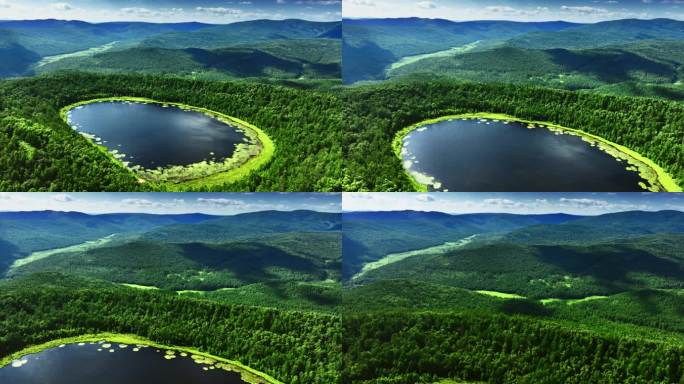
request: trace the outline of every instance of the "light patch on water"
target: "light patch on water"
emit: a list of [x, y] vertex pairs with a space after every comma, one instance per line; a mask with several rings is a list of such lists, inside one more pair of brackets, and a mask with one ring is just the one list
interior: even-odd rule
[[14, 368], [19, 368], [27, 364], [28, 363], [28, 359], [20, 359], [12, 361], [11, 366]]
[[108, 349], [111, 348], [111, 344], [107, 343], [103, 343], [102, 346], [104, 349]]

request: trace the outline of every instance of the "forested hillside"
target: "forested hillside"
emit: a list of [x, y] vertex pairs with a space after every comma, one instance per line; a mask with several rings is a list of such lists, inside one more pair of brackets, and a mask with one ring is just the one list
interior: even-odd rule
[[433, 81], [389, 82], [377, 85], [350, 88], [343, 95], [345, 125], [344, 148], [345, 168], [344, 189], [348, 191], [407, 191], [413, 189], [399, 159], [392, 150], [392, 140], [401, 129], [424, 120], [447, 115], [474, 112], [502, 113], [525, 119], [549, 122], [595, 134], [644, 155], [669, 172], [678, 184], [684, 184], [684, 143], [681, 139], [684, 132], [684, 109], [680, 103], [649, 99], [597, 95], [526, 86], [466, 83], [448, 80]]
[[330, 191], [341, 190], [341, 116], [339, 99], [333, 94], [308, 90], [299, 90], [267, 85], [231, 82], [194, 81], [162, 76], [116, 75], [109, 76], [78, 73], [63, 73], [28, 79], [0, 82], [0, 187], [3, 191], [121, 191], [154, 190], [162, 188], [148, 183], [140, 184], [136, 176], [76, 132], [61, 119], [59, 112], [61, 108], [74, 102], [102, 97], [123, 96], [145, 97], [161, 101], [176, 102], [206, 108], [244, 120], [262, 129], [275, 143], [275, 153], [272, 161], [261, 169], [234, 183], [215, 187], [216, 190], [251, 191]]
[[343, 76], [345, 83], [367, 80], [381, 79], [385, 77], [384, 68], [406, 56], [430, 53], [477, 42], [482, 46], [493, 46], [506, 39], [533, 31], [555, 31], [576, 26], [575, 24], [563, 22], [522, 23], [506, 21], [480, 21], [458, 22], [441, 19], [400, 18], [396, 19], [347, 19], [343, 20], [344, 36], [343, 59], [345, 63]]
[[199, 48], [174, 49], [153, 47], [137, 47], [119, 50], [110, 50], [88, 56], [80, 56], [62, 59], [35, 68], [35, 72], [43, 73], [66, 69], [101, 72], [105, 73], [118, 72], [126, 73], [130, 72], [143, 73], [172, 74], [196, 78], [217, 79], [258, 78], [281, 79], [337, 79], [341, 78], [340, 44], [339, 40], [325, 39], [314, 39], [310, 40], [278, 40], [261, 44], [222, 48], [208, 50]]
[[[573, 90], [585, 90], [606, 94], [642, 96], [676, 100], [684, 100], [681, 78], [684, 63], [679, 54], [684, 37], [682, 21], [666, 19], [641, 20], [631, 19], [606, 21], [592, 24], [576, 24], [560, 22], [543, 23], [476, 21], [456, 23], [447, 20], [415, 19], [389, 19], [345, 20], [344, 56], [349, 65], [344, 68], [345, 83], [369, 80], [416, 78], [431, 79], [443, 77], [481, 82], [525, 84]], [[412, 36], [408, 43], [396, 36]]]
[[257, 20], [238, 22], [225, 25], [213, 25], [193, 22], [160, 24], [136, 22], [89, 23], [80, 21], [46, 20], [0, 21], [0, 59], [0, 78], [26, 76], [67, 69], [102, 73], [127, 72], [166, 74], [213, 80], [222, 80], [238, 78], [296, 80], [297, 85], [312, 85], [307, 80], [325, 80], [329, 83], [336, 83], [341, 77], [341, 38], [339, 22], [314, 22], [294, 20]]
[[226, 304], [180, 297], [175, 293], [138, 290], [56, 274], [38, 274], [19, 280], [0, 282], [0, 352], [1, 357], [29, 346], [60, 338], [100, 332], [132, 333], [166, 345], [190, 346], [215, 355], [233, 359], [288, 383], [315, 383], [326, 384], [338, 381], [341, 361], [341, 328], [339, 315], [279, 310]]
[[329, 383], [339, 381], [341, 358], [341, 327], [338, 307], [341, 302], [341, 226], [339, 214], [303, 210], [287, 211], [266, 210], [227, 216], [192, 214], [177, 215], [121, 214], [90, 215], [76, 212], [33, 211], [0, 213], [0, 307], [0, 357], [4, 358], [27, 347], [67, 337], [101, 333], [133, 334], [166, 345], [184, 346], [236, 361], [288, 383]]
[[[363, 272], [347, 282], [343, 293], [344, 355], [343, 383], [434, 383], [444, 379], [469, 382], [516, 383], [599, 383], [603, 382], [676, 383], [684, 379], [679, 359], [684, 338], [683, 310], [684, 258], [677, 244], [682, 242], [684, 213], [677, 211], [643, 212], [631, 211], [589, 217], [484, 215], [451, 215], [421, 212], [359, 212], [344, 216], [344, 228], [366, 229], [367, 235], [356, 235], [356, 248], [344, 248], [345, 264], [349, 253], [354, 264], [358, 249], [395, 242], [396, 238], [420, 237], [426, 231], [424, 218], [433, 215], [443, 241], [454, 241], [476, 222], [484, 232], [464, 246], [450, 248], [416, 244], [413, 252], [390, 254], [390, 246], [382, 264], [368, 257], [363, 262]], [[374, 218], [385, 226], [373, 225]]]

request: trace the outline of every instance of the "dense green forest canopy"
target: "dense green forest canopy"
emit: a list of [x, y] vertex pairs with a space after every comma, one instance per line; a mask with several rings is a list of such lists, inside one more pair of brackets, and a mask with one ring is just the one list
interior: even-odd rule
[[10, 212], [0, 214], [0, 272], [4, 277], [13, 278], [47, 272], [55, 272], [142, 288], [163, 290], [226, 302], [283, 308], [334, 311], [340, 300], [341, 239], [339, 214], [308, 211], [265, 211], [221, 217], [201, 215], [159, 215], [125, 214], [89, 215], [72, 212], [49, 212]]
[[680, 362], [683, 351], [681, 345], [676, 346], [632, 340], [619, 337], [602, 337], [519, 316], [485, 315], [474, 313], [411, 313], [391, 311], [383, 313], [343, 314], [344, 356], [343, 382], [364, 383], [434, 383], [442, 378], [497, 383], [591, 383], [614, 382], [649, 383], [679, 383], [684, 375]]
[[148, 183], [140, 184], [134, 174], [109, 157], [66, 124], [59, 115], [60, 108], [78, 101], [104, 97], [127, 96], [141, 97], [202, 107], [244, 120], [261, 128], [276, 143], [274, 158], [261, 169], [234, 183], [213, 187], [217, 190], [247, 191], [341, 191], [342, 162], [341, 135], [341, 105], [339, 99], [331, 93], [252, 83], [187, 80], [173, 77], [132, 75], [100, 75], [68, 72], [25, 79], [0, 82], [0, 191], [124, 191], [155, 190], [162, 187]]
[[301, 85], [314, 80], [328, 79], [338, 81], [341, 77], [341, 36], [339, 22], [314, 22], [302, 20], [255, 20], [222, 25], [214, 25], [190, 22], [161, 24], [134, 22], [90, 23], [79, 21], [47, 20], [28, 20], [24, 21], [0, 21], [0, 59], [0, 77], [26, 76], [66, 69], [81, 70], [101, 73], [124, 72], [167, 74], [212, 80], [238, 78], [267, 79], [289, 79]]
[[[344, 20], [345, 30], [343, 55], [346, 63], [343, 75], [345, 83], [369, 80], [412, 78], [418, 76], [424, 79], [444, 77], [482, 82], [499, 82], [534, 85], [573, 90], [585, 90], [606, 94], [642, 96], [684, 101], [684, 90], [681, 79], [684, 63], [681, 58], [684, 25], [682, 21], [665, 19], [643, 20], [628, 19], [607, 21], [591, 24], [578, 24], [559, 22], [537, 23], [528, 22], [486, 21], [457, 22], [442, 20], [411, 18], [407, 19], [382, 19]], [[403, 37], [408, 35], [412, 36], [407, 43]]]
[[0, 351], [0, 355], [5, 356], [26, 347], [55, 339], [92, 333], [110, 332], [135, 334], [163, 344], [193, 347], [206, 352], [238, 361], [287, 383], [314, 383], [327, 384], [339, 381], [341, 358], [341, 325], [339, 315], [313, 312], [287, 311], [221, 303], [184, 297], [164, 291], [148, 291], [122, 287], [107, 283], [57, 274], [34, 274], [18, 280], [0, 281]]
[[576, 24], [564, 22], [521, 23], [506, 21], [479, 21], [457, 22], [441, 19], [401, 18], [397, 19], [363, 19], [359, 20], [347, 19], [343, 20], [344, 27], [343, 60], [345, 64], [342, 77], [347, 84], [362, 80], [382, 79], [385, 75], [384, 71], [386, 67], [406, 56], [430, 53], [476, 42], [490, 46], [506, 39], [534, 31], [555, 31], [576, 26]]
[[61, 338], [105, 332], [134, 334], [162, 344], [190, 347], [242, 363], [288, 383], [327, 383], [339, 381], [341, 359], [341, 326], [338, 308], [341, 302], [340, 270], [341, 266], [340, 214], [304, 210], [282, 211], [267, 210], [227, 216], [213, 216], [200, 214], [154, 215], [132, 213], [92, 215], [75, 212], [34, 211], [0, 213], [0, 307], [0, 357], [5, 357], [26, 347]]
[[[441, 212], [357, 212], [344, 214], [345, 241], [344, 260], [353, 263], [344, 272], [364, 270], [353, 277], [346, 272], [343, 296], [344, 354], [343, 382], [368, 383], [433, 383], [443, 379], [504, 383], [597, 383], [601, 382], [676, 383], [684, 379], [680, 359], [684, 342], [684, 258], [679, 246], [684, 240], [684, 213], [677, 211], [642, 212], [632, 211], [584, 217], [564, 215], [508, 215], [486, 214], [450, 215]], [[476, 233], [467, 244], [457, 247], [434, 247], [435, 243], [452, 241]], [[412, 249], [405, 257], [377, 263], [387, 256]], [[431, 237], [423, 242], [414, 240]]]
[[502, 113], [525, 119], [550, 122], [594, 134], [642, 154], [666, 170], [679, 185], [684, 184], [684, 108], [681, 103], [652, 99], [610, 96], [573, 92], [528, 86], [496, 84], [481, 84], [448, 80], [387, 82], [381, 84], [353, 87], [343, 92], [343, 114], [347, 129], [344, 136], [344, 156], [345, 162], [344, 191], [411, 191], [413, 188], [399, 160], [392, 151], [392, 142], [397, 132], [406, 127], [424, 120], [452, 114], [479, 112]]

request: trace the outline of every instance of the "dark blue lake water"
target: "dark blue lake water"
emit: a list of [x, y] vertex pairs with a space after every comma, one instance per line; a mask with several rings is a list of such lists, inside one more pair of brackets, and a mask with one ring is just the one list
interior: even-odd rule
[[189, 356], [181, 356], [179, 351], [175, 353], [176, 357], [172, 359], [165, 359], [166, 351], [147, 347], [141, 348], [131, 344], [122, 349], [120, 344], [81, 343], [84, 345], [71, 344], [46, 350], [36, 354], [29, 355], [10, 365], [0, 368], [0, 383], [23, 384], [187, 384], [246, 384], [237, 372], [231, 372], [206, 364], [198, 364]]
[[523, 123], [469, 119], [454, 119], [433, 124], [417, 129], [405, 137], [402, 153], [403, 166], [418, 178], [428, 176], [434, 178], [430, 190], [469, 191], [607, 191], [643, 191], [638, 182], [648, 183], [639, 176], [638, 172], [627, 170], [628, 164], [615, 158], [577, 136], [557, 133], [545, 128], [530, 129]]
[[188, 111], [175, 107], [152, 103], [148, 104], [125, 102], [101, 102], [84, 105], [71, 110], [68, 114], [69, 124], [80, 132], [92, 135], [97, 142], [105, 147], [122, 161], [132, 166], [138, 165], [147, 169], [152, 169], [177, 165], [187, 165], [207, 160], [221, 161], [232, 156], [237, 145], [245, 140], [245, 135], [241, 130], [207, 114], [195, 111]]

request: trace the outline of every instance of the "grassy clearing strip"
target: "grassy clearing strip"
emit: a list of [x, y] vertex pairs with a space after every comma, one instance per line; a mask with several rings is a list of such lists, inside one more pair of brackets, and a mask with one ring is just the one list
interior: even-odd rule
[[109, 43], [99, 46], [80, 51], [64, 54], [43, 57], [35, 66], [34, 68], [37, 69], [48, 64], [51, 64], [61, 60], [69, 58], [84, 57], [93, 56], [99, 53], [105, 52], [111, 49], [119, 42], [114, 41]]
[[[550, 298], [537, 300], [544, 305], [556, 303], [564, 303], [567, 305], [572, 305], [585, 302], [604, 299], [608, 299], [608, 296], [589, 296], [584, 298], [576, 299], [570, 299]], [[526, 297], [521, 295], [501, 292], [496, 291], [482, 290], [478, 290], [473, 292], [485, 295], [505, 299], [526, 299]]]
[[506, 299], [524, 299], [527, 297], [516, 294], [507, 293], [495, 291], [483, 290], [478, 290], [474, 292], [481, 294], [494, 297]]
[[[175, 167], [165, 170], [161, 173], [154, 171], [138, 174], [126, 166], [111, 154], [106, 147], [92, 142], [116, 164], [135, 175], [140, 182], [153, 181], [172, 191], [181, 191], [203, 187], [219, 186], [234, 182], [265, 166], [272, 158], [275, 152], [275, 144], [269, 136], [259, 128], [240, 119], [201, 107], [197, 107], [179, 103], [159, 101], [140, 97], [109, 97], [82, 101], [63, 107], [60, 111], [61, 118], [68, 124], [68, 112], [75, 108], [89, 104], [101, 102], [134, 102], [166, 105], [210, 115], [229, 125], [236, 125], [244, 131], [246, 136], [254, 140], [257, 145], [239, 147], [230, 159], [226, 159], [225, 163], [211, 164], [203, 162], [182, 167]], [[223, 169], [227, 163], [229, 169]], [[177, 180], [165, 180], [172, 177]], [[198, 174], [202, 176], [193, 177]]]
[[159, 290], [159, 288], [154, 286], [149, 286], [134, 284], [125, 283], [121, 283], [121, 285], [131, 288], [142, 290]]
[[473, 235], [454, 242], [448, 242], [435, 246], [411, 251], [389, 254], [381, 259], [364, 265], [361, 271], [352, 277], [352, 280], [358, 279], [365, 274], [370, 271], [411, 257], [430, 254], [442, 254], [462, 247], [473, 241], [477, 235]]
[[408, 56], [403, 57], [398, 61], [390, 65], [386, 72], [389, 77], [392, 71], [401, 67], [414, 63], [423, 59], [430, 58], [449, 57], [464, 53], [476, 48], [480, 41], [476, 41], [465, 45], [453, 47], [448, 49], [431, 53]]
[[228, 365], [226, 369], [240, 373], [242, 380], [246, 381], [251, 384], [285, 384], [280, 381], [264, 373], [244, 365], [240, 362], [219, 357], [214, 356], [189, 347], [172, 346], [156, 343], [152, 341], [135, 335], [127, 334], [105, 333], [99, 333], [97, 334], [90, 334], [54, 340], [38, 345], [28, 347], [20, 351], [0, 359], [0, 367], [4, 367], [13, 361], [29, 354], [35, 354], [47, 349], [54, 348], [64, 344], [72, 344], [82, 342], [96, 342], [105, 340], [112, 343], [133, 345], [136, 344], [146, 345], [154, 348], [184, 352]]
[[565, 302], [569, 305], [573, 305], [579, 303], [590, 301], [599, 300], [608, 298], [608, 296], [590, 296], [580, 299], [574, 299], [568, 300]]
[[106, 245], [107, 243], [111, 242], [116, 235], [114, 233], [103, 238], [90, 241], [66, 247], [47, 250], [34, 252], [30, 255], [24, 258], [18, 259], [11, 265], [8, 274], [11, 274], [15, 269], [35, 261], [43, 259], [59, 253], [75, 252], [80, 251], [85, 251]]
[[[544, 125], [548, 129], [575, 135], [590, 143], [596, 143], [600, 148], [613, 157], [626, 161], [631, 166], [636, 167], [641, 177], [646, 180], [659, 191], [674, 192], [682, 192], [683, 190], [666, 171], [649, 159], [638, 153], [626, 147], [609, 141], [601, 137], [576, 129], [569, 128], [548, 122], [520, 119], [506, 114], [484, 113], [465, 113], [467, 114], [449, 115], [423, 121], [404, 128], [397, 133], [392, 143], [392, 149], [399, 160], [403, 161], [401, 154], [404, 138], [411, 132], [419, 128], [451, 119], [487, 119], [518, 122], [530, 125]], [[406, 172], [412, 184], [417, 191], [427, 191], [430, 180], [423, 177]]]

